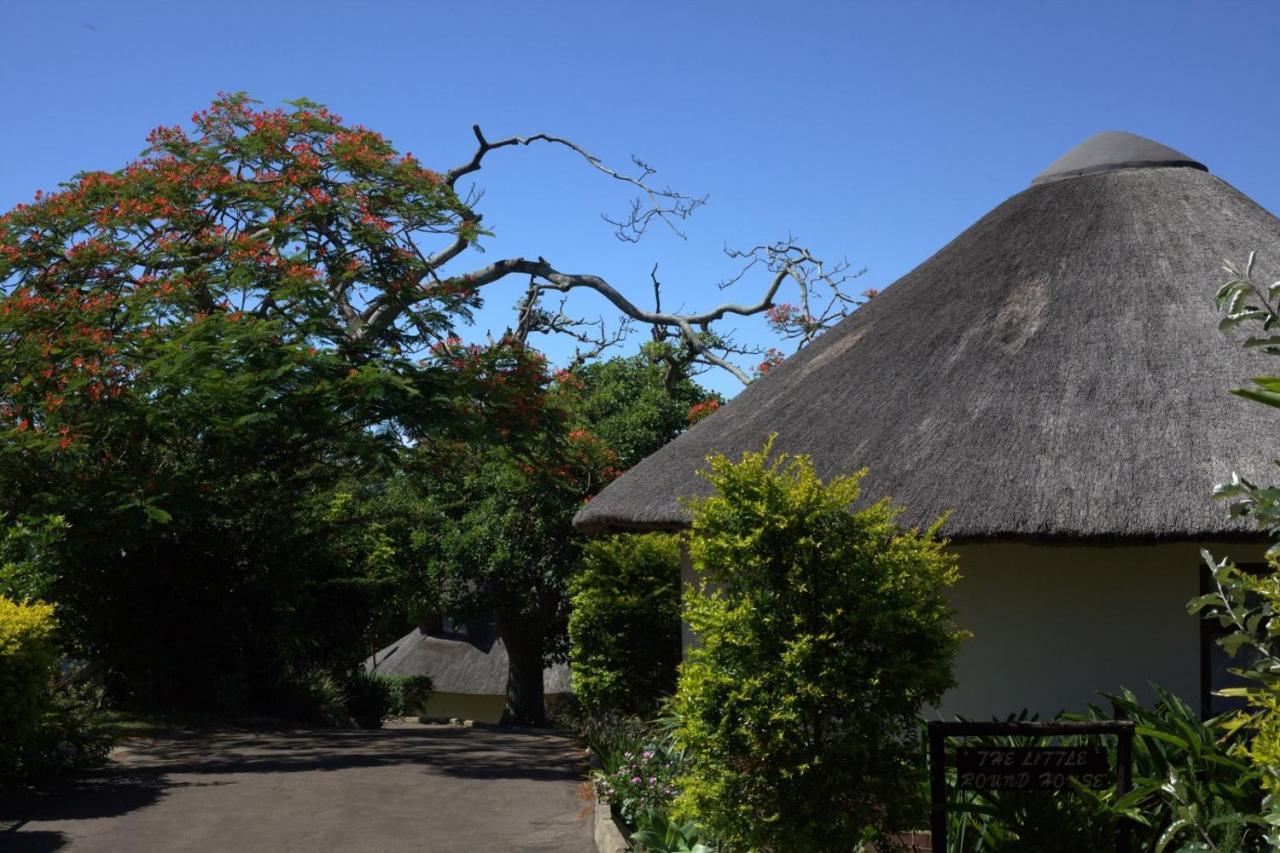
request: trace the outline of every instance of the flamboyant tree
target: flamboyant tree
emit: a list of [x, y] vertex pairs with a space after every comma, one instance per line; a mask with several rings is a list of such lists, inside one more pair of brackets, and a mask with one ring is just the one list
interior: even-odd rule
[[[371, 130], [345, 123], [320, 105], [298, 100], [285, 109], [262, 109], [244, 95], [228, 95], [191, 117], [190, 127], [160, 127], [139, 159], [115, 172], [89, 172], [0, 216], [0, 480], [0, 514], [65, 517], [64, 563], [52, 586], [86, 651], [109, 659], [130, 679], [154, 682], [196, 625], [222, 641], [186, 650], [210, 669], [224, 663], [239, 685], [241, 662], [292, 656], [302, 662], [335, 657], [308, 628], [340, 634], [318, 617], [327, 608], [354, 601], [350, 532], [331, 509], [341, 496], [339, 483], [397, 469], [406, 446], [476, 440], [536, 459], [548, 430], [550, 372], [527, 344], [536, 332], [575, 334], [592, 355], [622, 334], [606, 322], [597, 333], [543, 297], [589, 289], [609, 301], [623, 321], [649, 325], [673, 377], [698, 366], [719, 365], [747, 378], [732, 358], [751, 351], [713, 328], [726, 318], [776, 309], [770, 320], [806, 341], [854, 301], [842, 294], [846, 265], [830, 269], [790, 240], [741, 253], [739, 278], [758, 268], [768, 270], [761, 299], [690, 313], [664, 312], [655, 275], [653, 309], [642, 308], [601, 276], [566, 272], [546, 259], [471, 260], [485, 236], [476, 192], [461, 187], [494, 151], [534, 144], [560, 146], [605, 175], [638, 190], [642, 199], [614, 223], [619, 238], [637, 240], [654, 223], [677, 227], [702, 201], [651, 185], [652, 170], [639, 162], [633, 175], [612, 170], [571, 141], [546, 135], [489, 140], [476, 128], [476, 150], [460, 167], [433, 171]], [[489, 287], [513, 276], [524, 284], [524, 298], [507, 334], [482, 346], [464, 345], [457, 336]], [[801, 308], [778, 308], [782, 287], [796, 287]]]

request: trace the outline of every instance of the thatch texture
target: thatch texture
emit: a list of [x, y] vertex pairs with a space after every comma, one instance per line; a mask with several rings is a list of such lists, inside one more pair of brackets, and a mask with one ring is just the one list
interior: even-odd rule
[[[416, 629], [364, 661], [366, 671], [397, 676], [425, 675], [431, 677], [434, 692], [479, 695], [505, 695], [509, 668], [508, 656], [501, 640], [477, 645], [466, 637], [441, 633], [429, 633]], [[548, 694], [568, 693], [571, 689], [568, 665], [560, 664], [544, 670], [544, 691]]]
[[688, 525], [680, 498], [709, 491], [696, 472], [709, 454], [759, 450], [772, 432], [779, 451], [810, 454], [823, 477], [868, 468], [864, 496], [888, 496], [906, 507], [905, 522], [924, 525], [951, 510], [944, 532], [960, 540], [1008, 537], [1118, 539], [1203, 538], [1247, 532], [1251, 524], [1229, 518], [1224, 504], [1210, 500], [1211, 487], [1234, 471], [1275, 480], [1276, 414], [1227, 393], [1275, 366], [1218, 331], [1213, 295], [1223, 278], [1220, 262], [1258, 250], [1261, 275], [1270, 282], [1280, 270], [1280, 220], [1195, 163], [1105, 169], [1105, 160], [1085, 151], [1065, 165], [1088, 173], [1041, 182], [1012, 197], [807, 348], [746, 389], [726, 406], [629, 471], [579, 512], [575, 522], [582, 531], [671, 529]]

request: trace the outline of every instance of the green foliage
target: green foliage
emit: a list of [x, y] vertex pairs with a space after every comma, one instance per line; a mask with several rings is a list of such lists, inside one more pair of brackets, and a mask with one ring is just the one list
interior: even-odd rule
[[347, 705], [347, 694], [341, 681], [329, 672], [320, 669], [302, 672], [292, 672], [277, 680], [264, 690], [263, 698], [265, 706], [281, 718], [324, 728], [347, 728], [355, 724]]
[[[1265, 810], [1280, 827], [1280, 647], [1276, 644], [1280, 631], [1280, 578], [1273, 555], [1271, 573], [1261, 576], [1241, 571], [1228, 559], [1217, 561], [1206, 551], [1203, 556], [1209, 566], [1214, 585], [1213, 591], [1189, 602], [1187, 609], [1230, 630], [1218, 640], [1231, 658], [1238, 658], [1242, 665], [1230, 670], [1248, 683], [1243, 686], [1221, 690], [1221, 695], [1244, 697], [1246, 709], [1225, 716], [1219, 721], [1233, 741], [1232, 754], [1249, 761], [1266, 793]], [[1274, 830], [1272, 843], [1280, 843], [1280, 830]]]
[[22, 782], [46, 781], [67, 771], [91, 765], [104, 758], [112, 742], [101, 719], [102, 691], [95, 686], [59, 676], [54, 608], [46, 604], [21, 604], [0, 596], [0, 789]]
[[57, 578], [57, 545], [62, 539], [68, 525], [61, 516], [52, 515], [43, 517], [23, 517], [10, 522], [0, 516], [0, 595], [21, 602], [47, 598]]
[[385, 684], [389, 692], [389, 701], [388, 716], [408, 716], [422, 713], [433, 689], [431, 679], [425, 675], [407, 676], [381, 675], [376, 676]]
[[422, 607], [459, 616], [495, 619], [511, 662], [508, 702], [508, 721], [541, 724], [546, 720], [541, 670], [568, 654], [569, 582], [583, 560], [585, 541], [572, 529], [572, 519], [581, 506], [619, 473], [622, 458], [596, 430], [599, 424], [632, 455], [651, 452], [683, 429], [685, 400], [708, 396], [687, 380], [676, 381], [669, 392], [664, 369], [642, 357], [615, 360], [557, 374], [539, 403], [538, 426], [519, 447], [480, 444], [424, 447], [415, 458], [416, 483], [427, 487], [421, 499], [432, 509], [419, 519], [416, 537], [427, 569], [418, 588], [424, 590]]
[[653, 740], [638, 743], [614, 757], [614, 768], [609, 772], [600, 774], [595, 781], [596, 794], [603, 801], [617, 808], [624, 820], [634, 826], [640, 814], [656, 810], [666, 813], [675, 794], [675, 779], [682, 768], [683, 754], [672, 745]]
[[1221, 719], [1202, 721], [1197, 711], [1169, 692], [1154, 686], [1158, 700], [1154, 707], [1144, 707], [1129, 690], [1118, 695], [1102, 694], [1111, 706], [1111, 714], [1091, 705], [1089, 719], [1128, 718], [1136, 723], [1133, 751], [1133, 785], [1130, 793], [1110, 804], [1115, 814], [1123, 814], [1137, 825], [1134, 849], [1173, 850], [1197, 849], [1196, 844], [1208, 845], [1203, 849], [1226, 851], [1263, 849], [1264, 822], [1259, 817], [1262, 795], [1259, 777], [1238, 755], [1239, 735], [1223, 734]]
[[[1255, 253], [1251, 252], [1243, 266], [1227, 261], [1223, 268], [1231, 278], [1216, 293], [1217, 308], [1225, 314], [1218, 327], [1224, 331], [1246, 324], [1256, 324], [1261, 328], [1247, 337], [1243, 345], [1270, 356], [1280, 355], [1280, 334], [1274, 330], [1280, 318], [1280, 282], [1265, 285], [1254, 278]], [[1280, 488], [1256, 484], [1233, 473], [1230, 481], [1215, 487], [1214, 497], [1230, 500], [1232, 513], [1237, 516], [1252, 517], [1259, 526], [1274, 537], [1280, 536]], [[1254, 388], [1233, 389], [1233, 394], [1273, 407], [1280, 407], [1280, 376], [1260, 376], [1254, 378]], [[1280, 557], [1280, 544], [1271, 546], [1270, 557]]]
[[679, 719], [669, 707], [664, 707], [662, 714], [654, 720], [646, 721], [637, 716], [605, 714], [587, 718], [584, 734], [593, 763], [592, 784], [598, 799], [636, 831], [631, 837], [649, 849], [679, 851], [710, 842], [695, 820], [676, 820], [671, 814], [671, 804], [677, 792], [678, 778], [685, 768], [687, 754], [675, 740]]
[[[370, 623], [388, 618], [379, 603], [389, 565], [413, 555], [395, 552], [391, 526], [356, 528], [344, 514], [364, 516], [409, 443], [504, 434], [517, 442], [548, 384], [544, 363], [512, 340], [485, 347], [462, 347], [451, 332], [480, 303], [473, 285], [437, 276], [424, 259], [425, 240], [465, 248], [481, 235], [446, 181], [371, 131], [352, 127], [317, 105], [297, 101], [289, 110], [261, 110], [243, 95], [231, 95], [193, 117], [191, 130], [158, 128], [140, 158], [120, 171], [83, 173], [55, 192], [0, 216], [0, 513], [12, 520], [3, 548], [32, 550], [36, 557], [3, 555], [0, 581], [8, 595], [51, 597], [76, 653], [107, 663], [115, 696], [136, 706], [245, 710], [303, 671], [346, 672], [365, 652]], [[60, 519], [58, 535], [41, 539], [40, 519]]]
[[465, 618], [495, 618], [512, 666], [508, 713], [513, 723], [542, 725], [546, 718], [541, 675], [546, 664], [565, 658], [568, 609], [567, 582], [581, 555], [582, 541], [572, 530], [571, 519], [584, 497], [581, 480], [559, 476], [556, 469], [533, 468], [499, 448], [485, 454], [460, 454], [455, 461], [465, 467], [449, 478], [450, 496], [440, 496], [444, 521], [436, 528], [437, 559], [429, 565], [429, 589], [439, 590], [442, 610]]
[[674, 692], [677, 667], [681, 658], [679, 537], [665, 534], [615, 536], [593, 541], [587, 545], [581, 567], [570, 582], [569, 593], [572, 607], [568, 627], [571, 646], [569, 655], [575, 694], [586, 712], [594, 715], [610, 713], [648, 714], [657, 709], [660, 699]]
[[345, 704], [355, 724], [360, 727], [373, 729], [380, 728], [384, 719], [393, 713], [393, 698], [391, 685], [384, 679], [377, 675], [358, 670], [351, 675], [344, 689]]
[[24, 774], [28, 781], [47, 782], [75, 771], [100, 764], [107, 756], [115, 739], [105, 717], [105, 692], [101, 686], [72, 677], [58, 679], [52, 686], [44, 712], [25, 751]]
[[637, 829], [629, 838], [641, 846], [648, 853], [713, 853], [715, 848], [704, 842], [701, 828], [693, 821], [680, 821], [671, 817], [665, 810], [650, 809], [642, 812], [636, 819], [635, 824]]
[[639, 355], [594, 362], [578, 368], [573, 375], [583, 386], [578, 410], [579, 416], [615, 455], [618, 469], [626, 470], [665, 445], [689, 425], [691, 409], [709, 401], [719, 404], [719, 398], [662, 359], [662, 345], [650, 343]]
[[341, 703], [345, 708], [345, 717], [333, 715], [344, 723], [348, 717], [351, 723], [362, 728], [380, 728], [386, 717], [401, 716], [422, 711], [431, 693], [431, 679], [426, 676], [390, 676], [358, 670], [349, 677], [341, 691]]
[[675, 709], [681, 719], [677, 740], [689, 752], [675, 814], [697, 819], [723, 841], [736, 846], [794, 851], [848, 849], [923, 819], [917, 791], [916, 718], [922, 705], [936, 703], [951, 684], [951, 663], [963, 636], [954, 626], [943, 592], [957, 577], [956, 561], [932, 528], [924, 532], [899, 528], [896, 510], [885, 500], [851, 513], [860, 492], [861, 473], [821, 483], [807, 457], [770, 459], [772, 442], [761, 452], [745, 454], [739, 463], [713, 456], [708, 475], [716, 494], [693, 504], [692, 556], [703, 580], [699, 594], [688, 598], [684, 614], [702, 644], [690, 650], [681, 671]]
[[58, 661], [54, 638], [56, 624], [53, 607], [45, 604], [20, 604], [0, 597], [0, 783], [7, 783], [19, 777], [23, 770], [26, 749], [34, 739], [48, 702], [49, 687]]
[[[1136, 724], [1132, 750], [1132, 784], [1129, 792], [1118, 799], [1114, 789], [1096, 791], [1077, 785], [1063, 791], [1043, 792], [992, 791], [976, 792], [950, 789], [949, 848], [957, 853], [1013, 853], [1017, 851], [1055, 853], [1109, 849], [1118, 819], [1129, 819], [1134, 850], [1247, 851], [1263, 849], [1264, 822], [1259, 816], [1262, 794], [1258, 775], [1238, 755], [1239, 733], [1222, 738], [1220, 720], [1201, 721], [1197, 713], [1179, 698], [1156, 686], [1157, 704], [1147, 708], [1129, 691], [1103, 695], [1111, 707], [1107, 710], [1092, 704], [1087, 715], [1064, 715], [1072, 719], [1096, 720], [1129, 719]], [[965, 745], [1025, 746], [1043, 744], [1045, 740], [1026, 736], [966, 738]], [[1063, 745], [1106, 745], [1110, 765], [1117, 766], [1115, 738], [1061, 738]]]
[[[1203, 556], [1214, 578], [1214, 591], [1189, 602], [1189, 610], [1229, 630], [1217, 641], [1233, 659], [1239, 656], [1242, 666], [1231, 671], [1250, 682], [1247, 686], [1222, 691], [1223, 695], [1243, 696], [1247, 709], [1229, 717], [1224, 724], [1229, 734], [1244, 734], [1248, 740], [1236, 743], [1234, 754], [1248, 758], [1259, 774], [1267, 794], [1264, 810], [1274, 828], [1268, 840], [1280, 846], [1280, 648], [1275, 647], [1275, 637], [1280, 634], [1280, 546], [1277, 541], [1266, 552], [1272, 571], [1268, 576], [1255, 577], [1236, 568], [1229, 560], [1216, 561], [1207, 551]], [[1254, 278], [1255, 253], [1251, 253], [1243, 267], [1227, 261], [1224, 268], [1231, 278], [1217, 292], [1217, 305], [1224, 315], [1219, 327], [1224, 330], [1253, 323], [1260, 329], [1249, 335], [1243, 345], [1270, 356], [1280, 355], [1280, 337], [1274, 330], [1280, 319], [1280, 282], [1264, 284]], [[1280, 537], [1280, 488], [1256, 484], [1233, 473], [1229, 482], [1215, 487], [1215, 497], [1231, 500], [1231, 514], [1252, 519], [1273, 538]], [[1260, 376], [1253, 379], [1255, 388], [1235, 389], [1233, 393], [1267, 406], [1280, 407], [1280, 376]]]

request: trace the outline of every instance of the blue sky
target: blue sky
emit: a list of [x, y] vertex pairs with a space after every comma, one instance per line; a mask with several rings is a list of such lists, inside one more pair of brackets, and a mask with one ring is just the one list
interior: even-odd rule
[[[786, 2], [346, 2], [0, 2], [0, 207], [7, 208], [85, 168], [119, 168], [140, 151], [150, 127], [183, 121], [220, 91], [244, 90], [271, 105], [301, 95], [325, 103], [349, 120], [375, 128], [434, 168], [447, 168], [470, 157], [474, 122], [492, 137], [545, 131], [571, 137], [613, 164], [637, 154], [660, 169], [658, 181], [711, 200], [687, 225], [687, 241], [656, 231], [637, 246], [616, 243], [598, 214], [625, 209], [629, 194], [560, 150], [499, 151], [478, 177], [487, 224], [496, 231], [487, 256], [542, 255], [564, 270], [601, 274], [640, 301], [648, 294], [648, 268], [658, 261], [669, 304], [701, 309], [724, 299], [715, 284], [734, 270], [721, 247], [750, 245], [794, 234], [817, 254], [869, 269], [858, 287], [883, 287], [916, 265], [1077, 142], [1100, 130], [1123, 129], [1151, 137], [1190, 155], [1273, 211], [1280, 210], [1280, 176], [1277, 166], [1280, 4], [1257, 2]], [[479, 328], [502, 329], [520, 285], [492, 292]], [[583, 314], [603, 313], [609, 307], [586, 296], [576, 304]], [[764, 282], [749, 278], [736, 293], [745, 302]], [[708, 375], [707, 383], [734, 394], [734, 379]], [[761, 324], [746, 322], [743, 334], [759, 337]]]

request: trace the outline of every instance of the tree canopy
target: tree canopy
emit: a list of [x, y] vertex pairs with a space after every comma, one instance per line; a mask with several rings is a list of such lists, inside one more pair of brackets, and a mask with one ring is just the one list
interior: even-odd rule
[[[726, 319], [770, 311], [773, 328], [808, 340], [855, 302], [841, 293], [847, 264], [828, 267], [792, 240], [736, 252], [739, 279], [756, 270], [767, 273], [761, 298], [687, 313], [664, 311], [655, 273], [649, 310], [597, 273], [569, 273], [543, 257], [477, 259], [486, 232], [476, 190], [461, 188], [496, 151], [552, 145], [640, 196], [625, 216], [611, 219], [618, 237], [635, 241], [653, 224], [678, 225], [702, 200], [651, 185], [652, 169], [641, 163], [631, 175], [612, 169], [572, 141], [546, 134], [490, 140], [477, 128], [471, 158], [452, 168], [433, 170], [380, 135], [303, 99], [277, 110], [232, 93], [191, 116], [190, 125], [157, 127], [139, 158], [116, 171], [90, 171], [0, 216], [0, 514], [13, 531], [57, 527], [41, 577], [22, 581], [55, 601], [79, 653], [108, 662], [118, 690], [140, 702], [236, 705], [308, 669], [355, 666], [371, 636], [395, 623], [395, 608], [420, 609], [442, 586], [406, 590], [405, 577], [424, 581], [448, 560], [492, 581], [466, 588], [510, 603], [501, 578], [529, 600], [501, 608], [527, 635], [512, 654], [543, 658], [563, 648], [563, 583], [577, 551], [567, 520], [602, 484], [718, 404], [688, 379], [710, 364], [747, 376], [732, 360], [756, 351], [715, 328]], [[489, 287], [515, 276], [525, 288], [509, 330], [486, 341], [465, 343], [460, 336]], [[602, 296], [619, 316], [595, 325], [543, 305], [544, 296], [580, 291]], [[584, 344], [571, 370], [557, 371], [528, 344], [537, 333], [569, 334]], [[627, 340], [628, 322], [646, 325], [653, 337], [643, 356], [627, 364], [598, 362], [605, 347]], [[799, 289], [799, 309], [777, 301], [784, 285]], [[448, 535], [426, 534], [426, 518], [447, 523]], [[488, 535], [509, 537], [502, 548], [482, 548]], [[542, 576], [554, 605], [537, 605]]]

